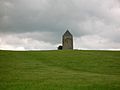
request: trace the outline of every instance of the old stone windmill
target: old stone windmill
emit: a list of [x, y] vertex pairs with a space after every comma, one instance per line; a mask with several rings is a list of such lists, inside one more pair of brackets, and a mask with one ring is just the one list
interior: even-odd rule
[[59, 46], [58, 49], [61, 50], [73, 50], [73, 37], [71, 33], [67, 30], [63, 35], [62, 38], [62, 46]]

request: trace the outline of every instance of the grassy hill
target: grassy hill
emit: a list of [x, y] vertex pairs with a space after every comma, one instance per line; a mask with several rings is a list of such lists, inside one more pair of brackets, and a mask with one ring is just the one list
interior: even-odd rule
[[76, 50], [74, 51], [0, 51], [0, 90], [120, 90], [120, 51], [83, 51]]

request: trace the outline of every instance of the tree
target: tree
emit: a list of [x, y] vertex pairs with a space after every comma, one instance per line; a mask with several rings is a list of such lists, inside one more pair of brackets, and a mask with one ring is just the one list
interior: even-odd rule
[[62, 50], [63, 47], [60, 45], [59, 47], [58, 45], [58, 50]]

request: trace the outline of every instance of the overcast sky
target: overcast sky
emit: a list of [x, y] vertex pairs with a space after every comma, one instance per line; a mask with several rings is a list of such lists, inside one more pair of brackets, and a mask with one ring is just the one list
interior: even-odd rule
[[120, 50], [120, 0], [0, 0], [0, 49], [5, 50], [46, 50], [57, 49], [57, 46], [62, 44], [62, 36], [67, 29], [73, 34], [74, 38], [74, 49], [107, 49], [105, 50], [111, 49]]

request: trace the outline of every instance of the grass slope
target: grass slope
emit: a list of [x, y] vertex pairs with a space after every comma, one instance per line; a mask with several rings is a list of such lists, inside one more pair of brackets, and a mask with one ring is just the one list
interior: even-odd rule
[[0, 51], [0, 90], [119, 90], [120, 88], [120, 52], [118, 51], [80, 51], [74, 50], [76, 51]]

